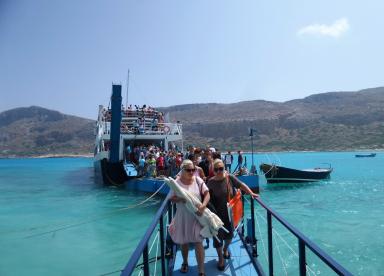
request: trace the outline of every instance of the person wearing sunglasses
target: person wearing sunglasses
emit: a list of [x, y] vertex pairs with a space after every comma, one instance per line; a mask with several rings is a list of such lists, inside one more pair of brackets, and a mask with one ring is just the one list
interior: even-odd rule
[[[171, 201], [176, 202], [176, 206], [177, 208], [176, 213], [169, 227], [169, 232], [172, 239], [176, 244], [180, 244], [183, 260], [180, 272], [184, 273], [188, 273], [188, 258], [189, 244], [193, 243], [195, 247], [195, 250], [198, 266], [199, 275], [205, 275], [204, 270], [204, 261], [205, 255], [204, 248], [202, 243], [203, 239], [200, 235], [200, 232], [202, 228], [198, 221], [193, 214], [189, 212], [183, 203], [185, 203], [185, 199], [179, 198], [174, 193], [171, 197]], [[195, 213], [199, 216], [202, 215], [210, 199], [210, 195], [207, 187], [203, 180], [195, 175], [196, 169], [192, 161], [190, 160], [184, 160], [181, 165], [181, 172], [175, 181], [184, 189], [194, 194], [203, 203], [195, 207], [199, 210]]]
[[192, 161], [194, 165], [196, 170], [195, 172], [195, 176], [201, 177], [200, 178], [204, 181], [206, 181], [206, 179], [203, 169], [200, 167], [198, 165], [197, 155], [193, 154], [190, 154], [188, 157], [188, 159]]
[[228, 195], [234, 188], [240, 189], [253, 197], [259, 196], [253, 192], [248, 186], [233, 175], [228, 173], [225, 169], [224, 162], [220, 159], [215, 159], [213, 165], [215, 177], [210, 178], [207, 184], [209, 190], [211, 203], [216, 208], [216, 213], [224, 223], [224, 227], [230, 232], [219, 231], [218, 237], [220, 242], [215, 239], [213, 241], [214, 247], [216, 248], [219, 260], [217, 266], [218, 270], [223, 271], [225, 268], [225, 259], [230, 259], [230, 252], [227, 250], [233, 237], [233, 228], [228, 215], [227, 203]]

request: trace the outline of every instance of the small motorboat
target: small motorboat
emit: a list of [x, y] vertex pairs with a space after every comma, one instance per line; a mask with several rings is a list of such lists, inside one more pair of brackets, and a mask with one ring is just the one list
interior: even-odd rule
[[363, 157], [375, 157], [376, 155], [376, 153], [372, 153], [368, 154], [357, 154], [354, 156], [360, 158]]
[[330, 174], [333, 170], [331, 167], [327, 168], [318, 168], [299, 170], [280, 166], [272, 164], [267, 164], [263, 163], [260, 165], [260, 169], [264, 174], [268, 183], [280, 183], [278, 182], [287, 183], [312, 182], [318, 181], [329, 178]]

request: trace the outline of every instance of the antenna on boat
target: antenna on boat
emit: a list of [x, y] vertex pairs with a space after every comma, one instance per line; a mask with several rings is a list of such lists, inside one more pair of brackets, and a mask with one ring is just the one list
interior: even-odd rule
[[252, 163], [250, 173], [253, 174], [257, 174], [255, 165], [254, 164], [254, 153], [253, 140], [255, 129], [251, 128], [248, 128], [249, 132], [249, 136], [251, 137], [251, 148], [252, 152], [251, 153], [252, 159]]
[[128, 97], [129, 83], [129, 78], [130, 70], [128, 69], [127, 79], [127, 83], [126, 98], [126, 108], [128, 108]]

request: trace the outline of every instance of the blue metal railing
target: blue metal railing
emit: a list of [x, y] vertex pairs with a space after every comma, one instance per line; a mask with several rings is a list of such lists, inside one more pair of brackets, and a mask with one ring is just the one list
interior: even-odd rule
[[[255, 226], [254, 203], [254, 199], [262, 207], [267, 211], [267, 225], [268, 247], [268, 267], [269, 275], [274, 275], [273, 258], [273, 251], [272, 218], [274, 218], [278, 221], [298, 239], [299, 263], [299, 276], [306, 276], [306, 248], [310, 249], [319, 259], [336, 273], [339, 275], [353, 275], [343, 267], [314, 243], [293, 226], [284, 219], [277, 213], [270, 208], [263, 202], [259, 198], [253, 199], [251, 197], [251, 218], [252, 224], [251, 235], [251, 239], [253, 243], [257, 243], [255, 232]], [[252, 248], [254, 256], [256, 252], [256, 258], [257, 258], [257, 244]], [[259, 265], [257, 260], [253, 263]], [[263, 271], [257, 271], [263, 275]], [[249, 250], [249, 247], [246, 247], [247, 251]], [[255, 266], [256, 270], [259, 269]]]
[[[261, 207], [267, 211], [267, 229], [268, 251], [268, 275], [274, 275], [273, 242], [273, 229], [272, 220], [273, 218], [278, 221], [298, 239], [299, 273], [300, 276], [305, 276], [307, 272], [306, 255], [306, 248], [310, 249], [321, 261], [339, 275], [353, 275], [315, 244], [258, 198], [254, 199], [251, 198], [249, 203], [251, 216], [250, 221], [250, 227], [247, 227], [246, 233], [244, 228], [245, 220], [243, 216], [242, 226], [237, 229], [238, 234], [242, 242], [255, 269], [259, 275], [265, 275], [263, 268], [258, 259], [256, 231], [255, 230], [255, 210], [254, 201], [256, 201]], [[164, 216], [168, 212], [168, 224], [170, 224], [172, 217], [175, 211], [175, 204], [170, 203], [168, 194], [155, 216], [150, 225], [121, 274], [125, 276], [131, 275], [138, 268], [142, 269], [144, 276], [150, 275], [150, 269], [149, 265], [151, 261], [157, 262], [159, 259], [161, 262], [161, 275], [165, 276], [172, 273], [173, 266], [175, 259], [176, 249], [176, 245], [171, 242], [166, 243], [166, 228], [164, 225]], [[161, 255], [150, 259], [148, 249], [148, 244], [158, 225]], [[243, 195], [244, 211], [246, 207], [245, 200]], [[142, 257], [142, 265], [138, 263]]]
[[[164, 218], [166, 213], [168, 213], [168, 225], [172, 219], [172, 215], [173, 211], [172, 204], [169, 199], [169, 193], [168, 195], [157, 212], [155, 216], [140, 242], [131, 256], [129, 261], [123, 270], [122, 269], [121, 275], [127, 276], [131, 275], [138, 267], [142, 267], [144, 276], [150, 276], [150, 268], [149, 266], [150, 262], [148, 248], [148, 244], [153, 234], [156, 230], [158, 225], [159, 236], [160, 250], [160, 257], [156, 256], [155, 255], [154, 262], [161, 261], [161, 275], [165, 275], [170, 274], [170, 267], [172, 267], [172, 260], [174, 261], [175, 254], [176, 252], [174, 243], [167, 248], [166, 247], [166, 228], [164, 224]], [[142, 256], [142, 264], [138, 264]], [[168, 265], [166, 264], [166, 260], [168, 260]]]

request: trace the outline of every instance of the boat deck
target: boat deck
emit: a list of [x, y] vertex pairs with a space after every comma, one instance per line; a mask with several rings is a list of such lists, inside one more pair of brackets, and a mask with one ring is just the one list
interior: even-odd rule
[[[205, 271], [206, 275], [258, 275], [246, 251], [240, 238], [236, 235], [233, 240], [229, 248], [231, 255], [231, 259], [227, 260], [226, 261], [225, 271], [219, 271], [217, 268], [217, 255], [216, 250], [213, 246], [213, 242], [214, 241], [210, 240], [209, 246], [205, 251]], [[174, 270], [172, 275], [182, 276], [187, 275], [198, 275], [198, 271], [196, 259], [194, 250], [191, 246], [188, 257], [189, 269], [187, 274], [181, 273], [180, 268], [183, 261], [182, 258], [181, 252], [179, 249], [177, 252], [175, 261]], [[202, 244], [206, 245], [205, 240]]]

